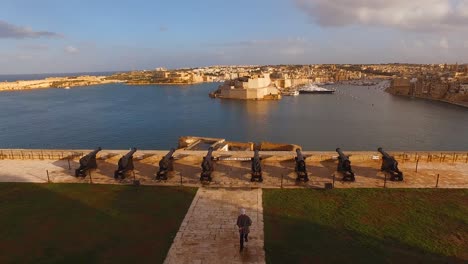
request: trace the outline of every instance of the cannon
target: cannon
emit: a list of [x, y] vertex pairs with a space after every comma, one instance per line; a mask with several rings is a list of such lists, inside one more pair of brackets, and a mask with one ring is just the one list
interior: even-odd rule
[[355, 175], [351, 167], [351, 163], [348, 156], [343, 153], [340, 148], [337, 148], [336, 151], [339, 155], [338, 158], [338, 162], [337, 171], [342, 173], [343, 175], [342, 181], [355, 181]]
[[255, 157], [251, 158], [252, 163], [251, 166], [251, 182], [263, 182], [262, 173], [261, 163], [261, 159], [262, 159], [259, 154], [259, 150], [257, 149], [255, 149], [254, 156]]
[[395, 158], [391, 156], [387, 153], [380, 147], [379, 146], [378, 150], [382, 155], [382, 160], [381, 171], [384, 171], [390, 174], [390, 180], [393, 181], [403, 181], [403, 174], [398, 168], [398, 163]]
[[213, 161], [214, 159], [212, 155], [213, 149], [214, 148], [210, 147], [206, 156], [203, 157], [203, 160], [201, 165], [202, 171], [200, 177], [200, 181], [204, 182], [205, 181], [211, 182], [212, 180], [211, 174], [214, 170]]
[[309, 180], [306, 167], [305, 159], [306, 159], [302, 154], [300, 148], [296, 149], [296, 155], [295, 160], [296, 164], [295, 169], [297, 176], [296, 181], [301, 182], [305, 182], [309, 181]]
[[159, 162], [159, 170], [156, 175], [156, 180], [167, 180], [167, 175], [168, 171], [172, 170], [172, 162], [174, 158], [173, 157], [175, 150], [173, 147]]
[[128, 171], [132, 171], [134, 169], [133, 160], [133, 154], [138, 150], [134, 147], [125, 155], [120, 158], [118, 162], [118, 169], [115, 171], [114, 176], [115, 179], [124, 179]]
[[95, 169], [97, 168], [96, 157], [97, 153], [102, 150], [100, 146], [97, 149], [91, 152], [84, 156], [79, 160], [80, 166], [79, 168], [75, 170], [75, 176], [78, 177], [86, 177], [86, 172], [91, 169]]

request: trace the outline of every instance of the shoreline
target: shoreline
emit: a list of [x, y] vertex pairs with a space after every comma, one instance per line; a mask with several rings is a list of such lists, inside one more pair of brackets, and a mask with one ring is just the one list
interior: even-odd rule
[[442, 99], [431, 98], [418, 96], [414, 96], [399, 94], [395, 94], [391, 92], [387, 91], [386, 92], [394, 96], [400, 96], [408, 98], [413, 98], [430, 101], [439, 102], [445, 103], [468, 109], [468, 102], [466, 103], [462, 103], [450, 101]]
[[133, 83], [125, 80], [109, 79], [104, 79], [108, 76], [80, 76], [76, 78], [64, 77], [51, 77], [43, 79], [33, 80], [24, 80], [10, 81], [0, 82], [0, 92], [5, 92], [26, 91], [40, 89], [65, 89], [77, 87], [83, 87], [101, 85], [118, 83], [122, 83], [126, 85], [133, 86], [158, 85], [185, 86], [195, 85], [204, 83], [208, 83], [206, 82], [180, 83]]
[[81, 87], [97, 85], [117, 83], [124, 83], [125, 81], [113, 79], [107, 79], [107, 76], [80, 76], [74, 77], [68, 76], [66, 77], [49, 77], [44, 79], [34, 80], [20, 80], [9, 82], [0, 82], [0, 92], [7, 91], [19, 91], [41, 89], [54, 88], [63, 89], [67, 89], [75, 87]]

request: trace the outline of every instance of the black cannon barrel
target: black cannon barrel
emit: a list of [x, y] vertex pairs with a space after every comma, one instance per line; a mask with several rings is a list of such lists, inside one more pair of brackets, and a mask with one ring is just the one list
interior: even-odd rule
[[102, 150], [102, 149], [103, 148], [99, 147], [98, 148], [89, 153], [88, 155], [95, 156], [98, 152]]
[[102, 150], [100, 146], [98, 148], [92, 151], [86, 155], [81, 158], [80, 158], [79, 162], [80, 166], [79, 168], [75, 170], [75, 176], [80, 177], [85, 177], [86, 175], [86, 171], [90, 169], [96, 169], [97, 167], [96, 156], [98, 152]]
[[377, 150], [379, 151], [377, 152], [380, 152], [385, 158], [392, 159], [392, 157], [381, 148], [383, 147], [379, 147]]
[[206, 156], [204, 158], [203, 156], [202, 167], [203, 171], [207, 171], [212, 170], [212, 162], [213, 158], [212, 155], [213, 149], [214, 148], [210, 147]]
[[86, 166], [87, 163], [92, 159], [94, 159], [98, 152], [102, 150], [101, 146], [100, 148], [99, 146], [98, 148], [89, 153], [81, 158], [80, 160], [80, 164]]
[[214, 148], [210, 147], [207, 154], [203, 159], [201, 166], [202, 170], [200, 177], [200, 181], [211, 181], [211, 174], [214, 170], [212, 153]]
[[352, 172], [351, 161], [349, 160], [349, 156], [345, 155], [340, 148], [336, 148], [336, 151], [339, 155], [338, 160], [337, 171], [342, 173], [343, 175], [343, 181], [355, 181], [355, 175], [353, 171]]
[[302, 154], [301, 150], [298, 148], [296, 149], [297, 161], [301, 161], [305, 160], [304, 156]]
[[258, 148], [255, 148], [254, 152], [254, 156], [255, 157], [251, 158], [251, 172], [252, 176], [251, 178], [251, 182], [262, 182], [263, 180], [262, 176], [261, 159]]
[[127, 157], [128, 158], [132, 156], [137, 150], [137, 149], [138, 148], [134, 147], [123, 157]]
[[126, 168], [128, 165], [129, 160], [133, 157], [133, 155], [137, 150], [137, 148], [133, 147], [129, 152], [120, 159], [120, 162], [119, 162], [122, 168]]
[[172, 147], [171, 150], [161, 159], [159, 163], [160, 169], [165, 170], [169, 168], [170, 162], [175, 151], [174, 147], [173, 149]]
[[212, 158], [212, 153], [214, 149], [212, 148], [214, 147], [209, 147], [207, 155], [206, 154], [205, 158], [210, 159]]
[[341, 158], [347, 158], [347, 157], [342, 151], [340, 148], [337, 148], [336, 151], [339, 155]]
[[390, 180], [395, 181], [403, 181], [403, 172], [401, 172], [398, 168], [398, 161], [387, 153], [380, 147], [379, 146], [378, 151], [383, 155], [382, 160], [381, 171], [385, 171], [389, 173], [390, 173]]
[[167, 180], [167, 176], [166, 174], [170, 169], [171, 171], [173, 155], [175, 151], [174, 147], [173, 149], [172, 147], [169, 152], [159, 161], [159, 171], [157, 172], [156, 179], [159, 180]]
[[254, 152], [254, 158], [256, 159], [260, 158], [259, 154], [259, 150], [257, 149], [255, 149]]
[[169, 152], [164, 156], [164, 159], [170, 159], [173, 155], [175, 151], [174, 147], [173, 149], [172, 147]]

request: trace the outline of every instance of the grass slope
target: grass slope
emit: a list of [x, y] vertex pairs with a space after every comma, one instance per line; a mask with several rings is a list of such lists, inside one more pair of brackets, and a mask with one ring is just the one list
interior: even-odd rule
[[45, 184], [1, 183], [0, 188], [0, 248], [3, 253], [0, 254], [0, 263], [130, 263], [136, 260], [140, 263], [162, 263], [182, 220], [195, 194], [196, 189], [141, 186], [137, 188], [132, 186], [72, 184]]
[[300, 189], [290, 190], [272, 189], [263, 191], [265, 230], [265, 243], [267, 262], [272, 263], [447, 263], [468, 261], [468, 190], [442, 189], [337, 189], [327, 191], [321, 190]]

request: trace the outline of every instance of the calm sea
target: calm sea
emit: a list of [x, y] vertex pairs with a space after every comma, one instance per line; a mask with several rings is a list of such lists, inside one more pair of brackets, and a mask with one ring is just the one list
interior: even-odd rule
[[0, 93], [0, 148], [94, 148], [98, 146], [109, 149], [127, 149], [134, 146], [143, 149], [166, 149], [176, 146], [179, 136], [189, 135], [225, 138], [232, 141], [267, 141], [302, 145], [307, 150], [333, 150], [337, 147], [347, 150], [375, 150], [379, 145], [389, 150], [468, 150], [468, 109], [443, 103], [392, 96], [375, 87], [361, 87], [346, 85], [328, 86], [338, 91], [333, 95], [303, 95], [285, 98], [279, 101], [246, 101], [211, 99], [207, 94], [218, 86], [217, 82], [186, 86], [127, 86], [123, 84], [114, 84], [66, 89], [46, 89]]

